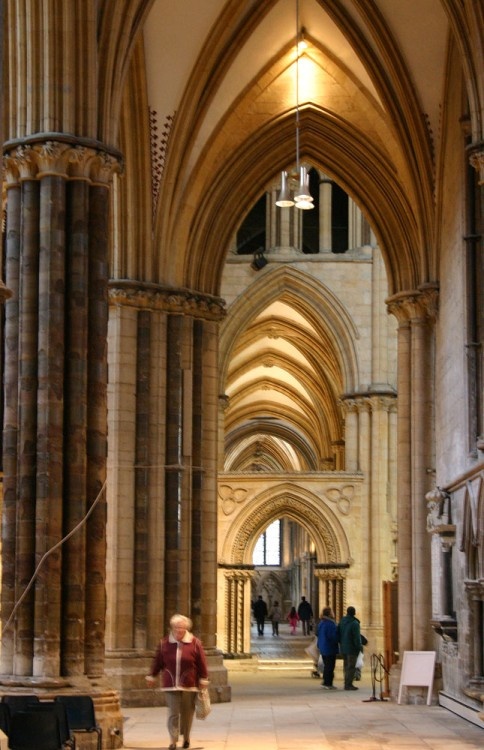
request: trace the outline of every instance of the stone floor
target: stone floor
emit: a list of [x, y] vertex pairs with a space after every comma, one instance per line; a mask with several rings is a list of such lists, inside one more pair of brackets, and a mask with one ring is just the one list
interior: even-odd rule
[[[397, 704], [383, 699], [384, 684], [378, 681], [379, 671], [370, 669], [370, 664], [364, 667], [358, 691], [350, 692], [342, 690], [342, 664], [338, 660], [335, 677], [336, 691], [323, 690], [319, 679], [312, 677], [312, 664], [303, 651], [311, 638], [291, 637], [283, 628], [279, 639], [273, 638], [269, 632], [262, 638], [254, 637], [252, 649], [255, 659], [236, 662], [226, 661], [232, 693], [232, 703], [215, 704], [210, 715], [205, 721], [194, 721], [191, 740], [191, 750], [292, 750], [299, 747], [308, 750], [412, 750], [418, 748], [434, 750], [482, 750], [484, 746], [484, 729], [459, 717], [439, 706]], [[166, 708], [126, 708], [124, 712], [124, 748], [159, 750], [168, 746], [166, 723]]]

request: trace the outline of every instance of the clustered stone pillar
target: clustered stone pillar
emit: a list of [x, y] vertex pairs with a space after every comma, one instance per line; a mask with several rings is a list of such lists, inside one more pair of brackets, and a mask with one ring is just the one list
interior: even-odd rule
[[[117, 157], [62, 137], [57, 141], [30, 140], [11, 148], [4, 160], [7, 187], [6, 282], [13, 294], [6, 304], [5, 340], [6, 350], [4, 436], [4, 474], [2, 608], [3, 638], [2, 675], [49, 678], [103, 675], [104, 658], [105, 588], [105, 501], [103, 490], [106, 474], [107, 415], [106, 410], [107, 359], [109, 187], [112, 175], [119, 164]], [[36, 572], [35, 582], [21, 603], [17, 604]], [[79, 525], [75, 534], [60, 547], [61, 539]]]
[[112, 280], [110, 292], [109, 413], [109, 477], [108, 500], [114, 509], [108, 520], [108, 583], [110, 594], [108, 605], [107, 672], [121, 691], [125, 705], [165, 701], [162, 693], [147, 690], [144, 678], [159, 638], [167, 632], [170, 618], [177, 611], [192, 618], [194, 632], [202, 639], [208, 655], [213, 699], [227, 697], [227, 681], [221, 653], [216, 650], [217, 552], [218, 376], [218, 324], [224, 312], [222, 300], [186, 291], [168, 290], [155, 284]]
[[398, 558], [399, 650], [402, 655], [405, 650], [427, 650], [432, 644], [428, 642], [428, 624], [431, 618], [431, 572], [430, 549], [427, 532], [427, 511], [425, 495], [430, 488], [431, 479], [428, 474], [433, 465], [433, 415], [431, 407], [431, 384], [433, 380], [433, 325], [436, 314], [437, 291], [432, 286], [409, 294], [402, 293], [389, 300], [389, 311], [395, 315], [398, 321], [398, 464], [397, 468], [398, 522]]
[[251, 596], [251, 582], [254, 575], [252, 564], [245, 566], [224, 566], [224, 579], [225, 585], [224, 589], [225, 605], [224, 609], [225, 617], [225, 643], [224, 652], [233, 656], [245, 653], [250, 653], [251, 643], [250, 627], [246, 627], [247, 622], [250, 622]]
[[330, 606], [333, 611], [337, 622], [346, 614], [346, 585], [349, 563], [328, 563], [326, 564], [316, 564], [314, 574], [319, 583], [319, 601], [324, 603], [324, 606]]
[[368, 478], [361, 490], [361, 524], [362, 536], [365, 541], [365, 553], [362, 563], [362, 602], [360, 615], [365, 625], [365, 631], [380, 638], [383, 619], [382, 606], [382, 583], [391, 577], [392, 572], [388, 562], [392, 554], [390, 531], [396, 520], [396, 505], [390, 493], [390, 486], [396, 449], [392, 436], [392, 421], [396, 410], [397, 396], [388, 386], [386, 391], [371, 391], [345, 396], [341, 401], [345, 416], [345, 442], [347, 446], [347, 469], [362, 472]]

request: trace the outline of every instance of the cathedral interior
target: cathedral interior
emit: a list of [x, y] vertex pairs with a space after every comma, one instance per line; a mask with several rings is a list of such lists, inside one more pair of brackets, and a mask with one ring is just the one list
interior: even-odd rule
[[14, 690], [92, 693], [101, 720], [113, 725], [123, 706], [149, 705], [154, 699], [144, 681], [154, 648], [174, 612], [188, 614], [208, 653], [213, 700], [231, 701], [225, 658], [251, 658], [251, 602], [259, 595], [288, 609], [306, 595], [316, 615], [328, 604], [339, 618], [353, 604], [373, 652], [383, 655], [397, 685], [404, 652], [436, 652], [436, 691], [440, 705], [484, 725], [484, 6], [477, 0], [158, 0], [1, 0], [2, 184], [1, 344], [2, 390], [1, 694]]

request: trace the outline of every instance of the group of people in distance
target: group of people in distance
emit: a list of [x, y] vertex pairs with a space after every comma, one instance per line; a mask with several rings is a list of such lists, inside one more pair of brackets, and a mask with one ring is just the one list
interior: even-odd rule
[[[260, 594], [252, 607], [257, 626], [258, 635], [263, 637], [266, 617], [269, 617], [272, 623], [272, 636], [279, 636], [279, 624], [283, 618], [283, 613], [278, 601], [274, 601], [269, 613], [266, 602]], [[302, 626], [303, 635], [310, 635], [313, 612], [311, 605], [303, 595], [301, 601], [297, 609], [293, 606], [284, 619], [289, 623], [291, 634], [296, 634], [298, 623], [301, 622]]]
[[[367, 641], [361, 633], [359, 621], [354, 607], [349, 606], [345, 615], [338, 624], [330, 607], [324, 607], [316, 630], [317, 644], [323, 663], [323, 676], [322, 685], [325, 689], [332, 690], [337, 689], [333, 684], [336, 659], [339, 654], [343, 657], [344, 669], [344, 690], [355, 690], [359, 688], [353, 684], [357, 674], [357, 658]], [[274, 601], [270, 613], [263, 598], [260, 594], [253, 605], [253, 612], [257, 627], [258, 635], [263, 637], [265, 621], [268, 616], [272, 623], [272, 636], [279, 636], [279, 624], [283, 618], [283, 613], [278, 601]], [[292, 635], [296, 634], [298, 623], [302, 622], [302, 635], [309, 635], [312, 627], [313, 611], [311, 605], [303, 595], [298, 608], [293, 605], [285, 618], [290, 626], [290, 631]]]

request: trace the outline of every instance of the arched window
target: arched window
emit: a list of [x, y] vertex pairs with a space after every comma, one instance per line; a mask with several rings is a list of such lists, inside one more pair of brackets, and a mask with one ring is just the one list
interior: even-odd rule
[[253, 558], [253, 564], [257, 566], [280, 566], [281, 562], [281, 521], [277, 520], [271, 524], [259, 538], [254, 549]]

